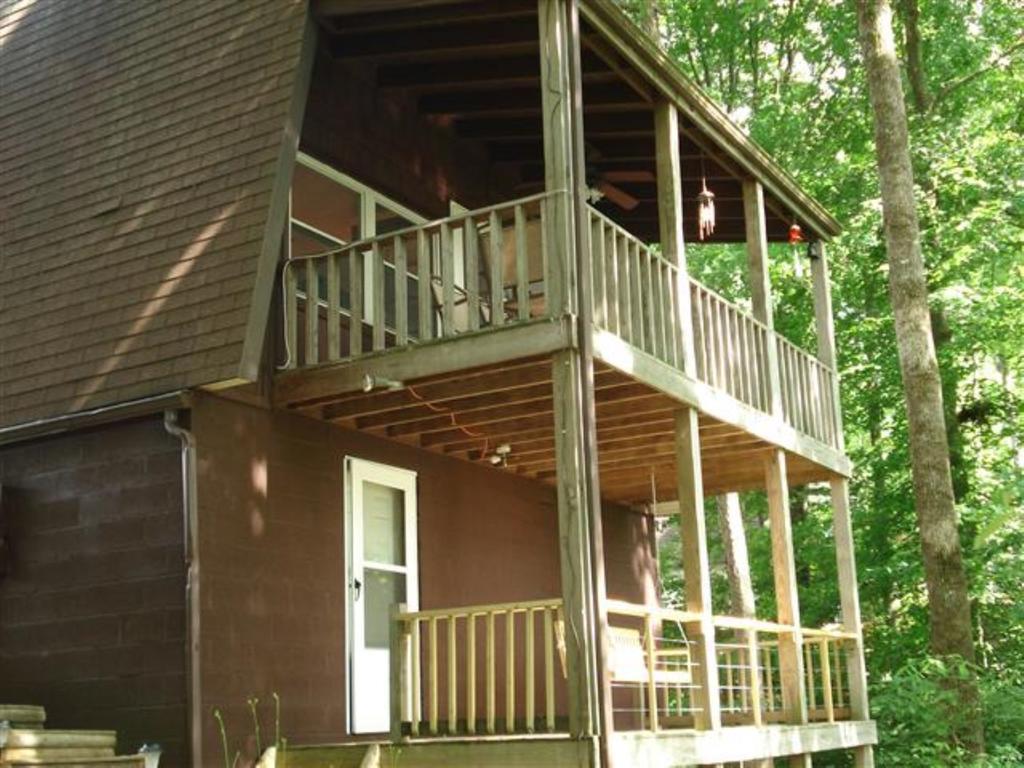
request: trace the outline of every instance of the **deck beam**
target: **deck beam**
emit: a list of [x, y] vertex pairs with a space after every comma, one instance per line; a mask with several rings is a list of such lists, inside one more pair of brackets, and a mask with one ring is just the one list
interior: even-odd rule
[[279, 373], [275, 379], [274, 403], [280, 406], [297, 407], [336, 399], [341, 395], [362, 390], [365, 375], [396, 381], [414, 380], [446, 373], [514, 361], [555, 352], [575, 345], [575, 324], [571, 317], [541, 319], [515, 325], [463, 334], [455, 338], [438, 339], [403, 348], [363, 355], [355, 359]]

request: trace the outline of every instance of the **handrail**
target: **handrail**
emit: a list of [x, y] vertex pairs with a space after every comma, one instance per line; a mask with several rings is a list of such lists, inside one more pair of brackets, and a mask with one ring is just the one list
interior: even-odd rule
[[562, 607], [562, 598], [543, 599], [493, 604], [484, 604], [447, 608], [431, 609], [409, 612], [402, 612], [397, 615], [398, 620], [403, 621], [441, 617], [456, 616], [461, 618], [468, 616], [481, 616], [494, 612], [505, 612], [509, 611], [520, 612], [533, 609]]
[[[792, 681], [798, 680], [811, 720], [832, 722], [848, 717], [849, 675], [844, 648], [857, 641], [857, 634], [829, 628], [803, 628], [783, 623], [732, 616], [715, 615], [611, 600], [606, 604], [609, 616], [627, 617], [633, 621], [613, 627], [609, 635], [609, 673], [612, 686], [633, 688], [639, 699], [639, 709], [627, 709], [618, 704], [620, 716], [628, 716], [641, 727], [654, 732], [666, 727], [691, 727], [709, 699], [717, 702], [724, 724], [735, 725], [786, 721], [786, 698], [793, 696]], [[700, 660], [709, 650], [715, 660], [715, 675], [700, 674]], [[709, 624], [726, 632], [721, 635], [692, 624]], [[698, 646], [709, 641], [713, 647], [697, 652]], [[768, 640], [758, 634], [776, 635]]]
[[331, 363], [383, 350], [532, 319], [560, 311], [565, 301], [562, 271], [566, 266], [555, 259], [546, 232], [556, 197], [568, 194], [563, 190], [551, 190], [456, 214], [285, 260], [282, 266], [283, 337], [287, 354], [286, 368], [306, 367], [325, 362]]
[[728, 306], [729, 308], [766, 332], [774, 333], [778, 336], [777, 332], [771, 330], [751, 313], [744, 309], [738, 304], [728, 299], [718, 292], [692, 277], [689, 277], [690, 285], [699, 289], [718, 301]]
[[760, 631], [783, 634], [790, 634], [799, 631], [806, 637], [820, 637], [836, 639], [857, 639], [857, 634], [825, 628], [806, 628], [771, 621], [716, 614], [708, 617], [701, 613], [657, 606], [647, 606], [616, 600], [608, 600], [606, 604], [608, 613], [629, 616], [638, 618], [652, 616], [662, 620], [683, 623], [690, 623], [702, 621], [707, 618], [717, 627], [727, 629]]
[[354, 249], [369, 250], [375, 242], [382, 243], [392, 240], [396, 237], [407, 237], [423, 230], [437, 228], [445, 224], [454, 224], [462, 221], [469, 217], [478, 217], [519, 205], [524, 205], [542, 200], [565, 192], [565, 190], [548, 190], [532, 195], [511, 200], [429, 221], [390, 232], [346, 243], [338, 247], [315, 253], [289, 257], [282, 263], [285, 267], [301, 261], [320, 259], [332, 255], [341, 254]]
[[[407, 612], [400, 606], [392, 613], [391, 658], [392, 735], [397, 739], [404, 738], [406, 725], [409, 737], [417, 738], [422, 732], [431, 737], [498, 733], [499, 727], [506, 733], [541, 731], [551, 733], [557, 729], [556, 705], [566, 668], [562, 598], [545, 599]], [[504, 688], [504, 696], [499, 699], [499, 689]]]

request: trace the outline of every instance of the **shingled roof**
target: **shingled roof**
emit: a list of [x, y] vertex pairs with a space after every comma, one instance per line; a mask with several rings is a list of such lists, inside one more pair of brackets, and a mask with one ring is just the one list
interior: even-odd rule
[[252, 376], [267, 317], [249, 307], [268, 307], [287, 187], [306, 90], [303, 42], [307, 21], [304, 0], [266, 0], [154, 3], [102, 0], [0, 0], [0, 427], [171, 390]]

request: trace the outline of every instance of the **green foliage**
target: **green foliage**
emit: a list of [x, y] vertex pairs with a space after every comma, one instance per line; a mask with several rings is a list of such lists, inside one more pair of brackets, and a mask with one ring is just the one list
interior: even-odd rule
[[[929, 658], [927, 608], [910, 474], [905, 404], [890, 307], [871, 119], [858, 47], [854, 4], [819, 1], [659, 0], [666, 49], [736, 120], [842, 222], [845, 232], [828, 246], [831, 261], [847, 448], [856, 468], [851, 490], [874, 708], [883, 740], [877, 761], [884, 766], [969, 765], [949, 744], [949, 720], [934, 716], [949, 703], [937, 679], [942, 668]], [[907, 80], [911, 142], [938, 355], [943, 376], [949, 438], [965, 560], [971, 587], [990, 765], [1021, 765], [1024, 696], [1024, 347], [1024, 6], [1017, 0], [919, 0], [926, 109], [916, 110]], [[810, 625], [838, 619], [828, 499], [812, 489], [801, 502], [794, 520], [803, 620]], [[789, 338], [813, 349], [808, 275], [799, 275], [791, 249], [777, 245], [772, 254], [776, 325]], [[698, 278], [741, 304], [748, 298], [743, 251], [725, 246], [697, 246], [689, 248], [688, 262]], [[746, 493], [744, 506], [759, 614], [772, 616], [771, 566], [763, 498]], [[713, 558], [721, 558], [715, 514], [709, 507], [708, 524]], [[722, 609], [728, 594], [723, 575], [715, 574], [716, 607]], [[664, 574], [678, 573], [678, 560], [663, 563]], [[897, 12], [897, 38], [905, 33]]]

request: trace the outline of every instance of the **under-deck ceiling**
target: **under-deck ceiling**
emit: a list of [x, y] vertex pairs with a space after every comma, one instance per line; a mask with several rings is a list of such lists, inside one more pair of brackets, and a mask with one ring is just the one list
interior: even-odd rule
[[[491, 162], [517, 179], [519, 194], [538, 192], [544, 186], [537, 0], [503, 0], [499, 2], [457, 2], [361, 13], [366, 4], [337, 0], [322, 0], [316, 7], [328, 48], [335, 58], [369, 63], [378, 89], [402, 91], [413, 100], [420, 117], [485, 146]], [[609, 44], [584, 22], [581, 30], [584, 127], [588, 184], [608, 181], [636, 203], [628, 210], [605, 198], [596, 206], [643, 240], [656, 241], [659, 235], [656, 198], [653, 89]], [[687, 240], [696, 240], [696, 197], [703, 177], [715, 197], [718, 224], [710, 242], [739, 242], [745, 238], [740, 178], [742, 174], [723, 151], [691, 124], [681, 118], [681, 157]], [[767, 227], [769, 240], [785, 241], [793, 216], [767, 195]]]
[[[351, 393], [296, 406], [300, 411], [336, 424], [489, 467], [552, 483], [556, 476], [554, 421], [550, 358], [545, 357], [404, 382], [401, 389]], [[595, 372], [598, 455], [602, 496], [607, 500], [631, 504], [676, 498], [674, 413], [680, 406], [674, 400], [610, 367], [599, 364]], [[732, 426], [701, 415], [700, 433], [705, 493], [710, 494], [764, 487], [763, 457], [772, 449], [768, 444]], [[828, 472], [822, 467], [791, 453], [788, 464], [790, 482], [795, 485], [828, 478]], [[495, 464], [504, 445], [510, 449], [501, 463]]]

